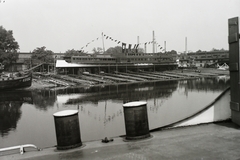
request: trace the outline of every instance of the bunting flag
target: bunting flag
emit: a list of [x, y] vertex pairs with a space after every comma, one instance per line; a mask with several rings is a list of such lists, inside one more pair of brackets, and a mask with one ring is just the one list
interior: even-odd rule
[[[127, 45], [127, 43], [125, 43], [116, 39], [112, 38], [112, 37], [107, 35], [102, 32], [101, 34], [104, 38], [105, 36], [105, 39], [108, 39], [118, 44], [122, 43], [122, 52], [124, 53], [129, 50], [130, 52], [132, 49], [132, 45], [133, 47], [133, 49], [136, 50], [136, 53], [139, 46], [140, 45], [144, 44], [145, 49], [147, 47], [146, 45], [154, 43], [155, 45], [156, 43], [156, 48], [157, 46], [160, 50], [162, 49], [161, 45], [156, 42], [157, 41], [152, 41], [146, 42], [135, 44], [128, 43], [128, 48], [126, 47]], [[100, 37], [96, 37], [98, 38], [94, 39], [85, 45], [85, 46], [81, 47], [81, 50], [79, 51], [84, 51], [83, 49], [86, 47], [88, 47], [89, 44], [94, 42], [100, 39]]]
[[136, 45], [135, 43], [133, 49], [136, 49]]
[[[85, 45], [80, 48], [81, 50], [79, 51], [84, 52], [83, 48], [84, 49], [86, 47], [88, 47], [88, 45], [100, 39], [98, 38], [100, 37], [98, 37], [94, 39], [89, 42]], [[103, 36], [103, 31], [102, 34]]]
[[138, 48], [139, 44], [137, 44], [136, 46], [136, 50]]

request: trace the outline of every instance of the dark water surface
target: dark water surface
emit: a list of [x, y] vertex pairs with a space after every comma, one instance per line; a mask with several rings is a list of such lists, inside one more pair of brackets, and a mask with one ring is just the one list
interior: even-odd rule
[[86, 141], [99, 140], [105, 137], [115, 137], [121, 135], [125, 135], [125, 128], [123, 110], [122, 106], [125, 102], [136, 101], [138, 100], [147, 102], [147, 106], [150, 130], [176, 122], [189, 116], [199, 111], [204, 108], [209, 104], [223, 91], [229, 86], [229, 77], [224, 77], [206, 78], [202, 78], [191, 80], [164, 82], [145, 83], [141, 84], [115, 85], [102, 87], [80, 88], [75, 88], [56, 90], [20, 91], [4, 92], [0, 92], [0, 148], [24, 144], [33, 144], [41, 148], [54, 146], [57, 144], [55, 130], [53, 114], [59, 111], [71, 109], [79, 109], [79, 117], [81, 137], [82, 141]]

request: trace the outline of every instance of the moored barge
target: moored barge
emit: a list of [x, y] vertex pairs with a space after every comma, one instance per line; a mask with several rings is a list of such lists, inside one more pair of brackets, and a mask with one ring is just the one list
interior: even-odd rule
[[0, 91], [5, 90], [16, 89], [30, 87], [32, 83], [32, 73], [30, 72], [19, 72], [15, 73], [11, 73], [5, 74], [1, 74], [0, 79]]

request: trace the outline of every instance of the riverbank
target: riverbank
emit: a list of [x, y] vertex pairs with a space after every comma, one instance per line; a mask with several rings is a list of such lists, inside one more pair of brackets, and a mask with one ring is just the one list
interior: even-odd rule
[[47, 82], [43, 80], [39, 79], [33, 79], [32, 82], [31, 88], [30, 86], [28, 89], [33, 89], [31, 90], [37, 89], [41, 89], [54, 87], [56, 85]]
[[27, 88], [29, 90], [44, 89], [62, 86], [68, 87], [72, 87], [76, 86], [80, 87], [84, 87], [89, 86], [87, 87], [102, 85], [126, 84], [129, 83], [150, 82], [161, 81], [165, 81], [180, 80], [197, 78], [202, 77], [229, 75], [229, 71], [227, 70], [221, 70], [210, 68], [200, 68], [196, 70], [190, 69], [177, 70], [161, 72], [147, 72], [133, 73], [103, 74], [99, 75], [95, 74], [88, 74], [81, 76], [65, 76], [67, 75], [61, 76], [60, 75], [54, 76], [36, 76], [33, 78], [32, 85], [31, 87]]

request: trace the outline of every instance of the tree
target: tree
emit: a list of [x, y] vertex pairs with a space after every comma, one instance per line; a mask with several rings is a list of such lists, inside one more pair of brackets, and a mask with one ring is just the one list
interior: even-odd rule
[[142, 48], [138, 48], [138, 53], [144, 53], [144, 49]]
[[223, 47], [220, 51], [226, 51]]
[[34, 64], [35, 62], [35, 64], [38, 63], [36, 64], [43, 63], [54, 63], [54, 59], [53, 55], [54, 53], [50, 50], [46, 50], [46, 48], [44, 45], [43, 47], [37, 48], [33, 50], [31, 58]]
[[70, 56], [68, 57], [72, 56], [85, 55], [87, 54], [73, 49], [70, 50], [68, 50], [65, 52], [65, 56]]
[[214, 48], [210, 51], [228, 51], [223, 48], [221, 49], [216, 49]]
[[18, 44], [14, 38], [13, 36], [13, 32], [11, 30], [7, 31], [6, 29], [1, 26], [0, 27], [0, 63], [1, 63], [6, 67], [4, 68], [9, 68], [12, 64], [16, 62], [18, 58], [18, 55], [17, 50], [19, 49], [19, 45]]
[[92, 50], [94, 54], [99, 54], [103, 53], [103, 49], [99, 47], [95, 48], [92, 49], [94, 50]]
[[117, 54], [122, 53], [122, 47], [120, 46], [114, 46], [116, 47], [111, 47], [107, 49], [104, 53], [105, 54]]
[[166, 54], [170, 54], [177, 55], [177, 52], [174, 50], [170, 50], [172, 51], [167, 51]]

